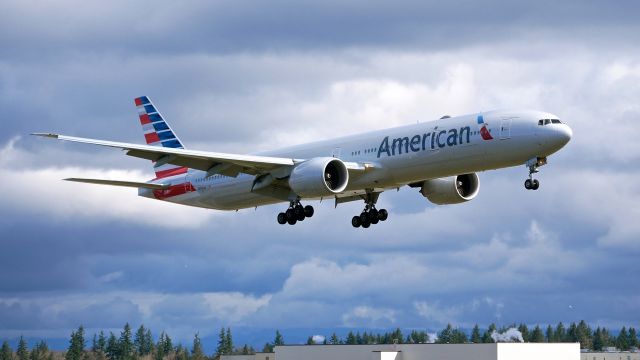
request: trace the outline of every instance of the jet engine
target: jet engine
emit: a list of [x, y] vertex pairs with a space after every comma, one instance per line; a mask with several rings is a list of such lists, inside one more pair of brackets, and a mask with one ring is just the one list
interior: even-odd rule
[[474, 173], [470, 174], [459, 175], [446, 178], [426, 180], [422, 184], [420, 192], [425, 197], [431, 202], [438, 205], [455, 204], [465, 202], [473, 199], [479, 193], [479, 177]]
[[343, 162], [337, 158], [329, 157], [323, 157], [321, 158], [313, 158], [303, 162], [294, 167], [288, 180], [289, 186], [296, 194], [302, 197], [318, 197], [331, 195], [342, 192], [347, 186], [349, 178], [348, 170]]

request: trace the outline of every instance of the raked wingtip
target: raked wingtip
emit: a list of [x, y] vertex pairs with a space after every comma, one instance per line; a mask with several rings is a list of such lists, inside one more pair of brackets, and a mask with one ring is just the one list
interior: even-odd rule
[[58, 138], [59, 136], [58, 134], [50, 133], [32, 133], [29, 135], [37, 136], [53, 138]]

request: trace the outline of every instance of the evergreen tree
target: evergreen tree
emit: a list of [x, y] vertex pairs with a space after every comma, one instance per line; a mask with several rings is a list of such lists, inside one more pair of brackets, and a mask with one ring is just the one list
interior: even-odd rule
[[494, 341], [492, 337], [491, 336], [494, 331], [496, 331], [496, 326], [493, 322], [483, 334], [482, 341], [482, 343], [493, 343]]
[[522, 323], [518, 326], [518, 331], [520, 331], [522, 335], [524, 342], [533, 342], [530, 338], [529, 330], [526, 324]]
[[108, 339], [106, 347], [106, 353], [107, 357], [111, 360], [115, 360], [120, 359], [120, 354], [118, 341], [114, 334], [111, 331]]
[[13, 351], [8, 342], [4, 340], [1, 348], [0, 351], [0, 360], [13, 360]]
[[471, 342], [474, 343], [481, 343], [482, 341], [478, 324], [475, 324], [472, 331], [471, 338]]
[[175, 360], [189, 360], [189, 352], [182, 344], [178, 344], [176, 348], [175, 349]]
[[234, 348], [231, 331], [229, 327], [228, 326], [226, 331], [225, 338], [225, 345], [226, 353], [228, 354], [232, 354], [234, 350]]
[[637, 333], [635, 328], [631, 327], [630, 329], [629, 327], [628, 337], [628, 341], [630, 349], [631, 348], [636, 348], [639, 346], [639, 342]]
[[174, 352], [174, 347], [172, 343], [172, 341], [169, 335], [165, 333], [164, 335], [163, 348], [163, 353], [166, 355], [168, 355]]
[[390, 335], [391, 339], [391, 343], [403, 343], [404, 338], [402, 333], [400, 329], [398, 328], [395, 329]]
[[601, 328], [597, 327], [594, 333], [593, 339], [592, 348], [595, 351], [601, 351], [604, 347], [604, 343]]
[[274, 352], [274, 348], [273, 345], [267, 342], [264, 346], [262, 350], [262, 352], [267, 353], [272, 353]]
[[43, 340], [38, 343], [32, 350], [30, 355], [30, 359], [33, 360], [46, 360], [49, 355], [49, 350], [47, 345], [45, 341]]
[[555, 338], [554, 331], [551, 325], [548, 325], [545, 332], [545, 340], [547, 343], [551, 343], [555, 342]]
[[276, 346], [280, 346], [284, 345], [284, 341], [283, 337], [279, 331], [280, 330], [276, 330], [276, 333], [274, 341], [274, 347]]
[[628, 351], [630, 348], [628, 335], [626, 327], [623, 326], [619, 333], [615, 343], [618, 350], [624, 351]]
[[106, 347], [107, 347], [106, 343], [106, 339], [103, 331], [101, 330], [98, 336], [97, 345], [98, 350], [102, 352], [102, 353], [106, 353]]
[[125, 360], [131, 360], [135, 358], [134, 350], [134, 346], [132, 340], [132, 334], [130, 326], [128, 323], [126, 323], [120, 336], [119, 341], [120, 359]]
[[581, 320], [576, 328], [576, 333], [577, 341], [581, 343], [581, 348], [588, 349], [592, 348], [592, 341], [591, 336], [592, 332], [591, 330], [584, 320]]
[[144, 342], [143, 340], [144, 345], [142, 351], [143, 349], [143, 355], [147, 355], [152, 353], [154, 348], [153, 339], [152, 334], [150, 329], [147, 329], [144, 336]]
[[352, 331], [349, 331], [348, 335], [347, 333], [346, 344], [351, 345], [355, 345], [356, 343], [356, 338]]
[[566, 335], [563, 341], [566, 342], [579, 342], [578, 337], [576, 324], [572, 322], [569, 327], [567, 331]]
[[529, 338], [529, 341], [535, 343], [541, 343], [545, 341], [544, 335], [539, 325], [536, 325]]
[[26, 340], [24, 340], [23, 336], [21, 336], [19, 342], [16, 352], [17, 359], [20, 360], [28, 360], [29, 354], [29, 352]]
[[451, 324], [449, 323], [446, 328], [439, 332], [438, 334], [438, 338], [437, 343], [444, 344], [454, 343], [453, 342], [453, 328]]
[[65, 355], [65, 360], [81, 360], [83, 357], [85, 345], [84, 330], [83, 326], [80, 326], [77, 331], [73, 331], [71, 335], [70, 344], [67, 352]]
[[245, 344], [242, 349], [242, 355], [250, 355], [251, 353], [251, 352], [247, 344]]
[[314, 341], [312, 336], [309, 336], [306, 343], [308, 345], [315, 345], [315, 341]]
[[[219, 357], [220, 355], [227, 354], [226, 351], [227, 347], [226, 344], [226, 333], [224, 328], [221, 328], [219, 333], [217, 346], [215, 355]], [[267, 352], [272, 352], [270, 351], [264, 351]]]
[[554, 335], [554, 341], [557, 342], [566, 342], [567, 340], [567, 335], [566, 330], [562, 322], [559, 322], [556, 327]]
[[143, 325], [141, 325], [138, 329], [135, 334], [133, 343], [134, 347], [135, 350], [138, 355], [141, 356], [145, 355], [145, 342], [146, 338], [145, 337], [146, 331]]
[[194, 336], [193, 344], [191, 352], [191, 359], [194, 360], [205, 360], [206, 358], [202, 348], [201, 341], [197, 332]]
[[335, 332], [331, 335], [330, 342], [330, 344], [335, 345], [339, 344], [340, 342], [340, 341]]

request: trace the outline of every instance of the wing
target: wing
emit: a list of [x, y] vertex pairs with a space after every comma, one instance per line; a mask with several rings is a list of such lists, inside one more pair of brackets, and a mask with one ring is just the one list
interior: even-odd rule
[[303, 160], [294, 161], [294, 159], [288, 158], [248, 155], [244, 155], [199, 151], [134, 144], [68, 136], [48, 133], [34, 133], [33, 135], [80, 143], [90, 144], [116, 148], [126, 151], [127, 155], [154, 161], [157, 165], [170, 164], [206, 171], [209, 175], [218, 174], [235, 177], [240, 173], [255, 175], [262, 174], [284, 166], [292, 166]]

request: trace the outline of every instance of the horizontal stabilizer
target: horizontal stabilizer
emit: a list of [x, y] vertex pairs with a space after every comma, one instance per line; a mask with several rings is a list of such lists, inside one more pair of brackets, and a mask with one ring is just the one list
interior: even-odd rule
[[105, 185], [120, 186], [124, 187], [143, 188], [154, 190], [163, 190], [169, 188], [171, 184], [156, 184], [139, 182], [123, 181], [108, 180], [100, 179], [72, 178], [63, 179], [67, 181], [86, 183]]

